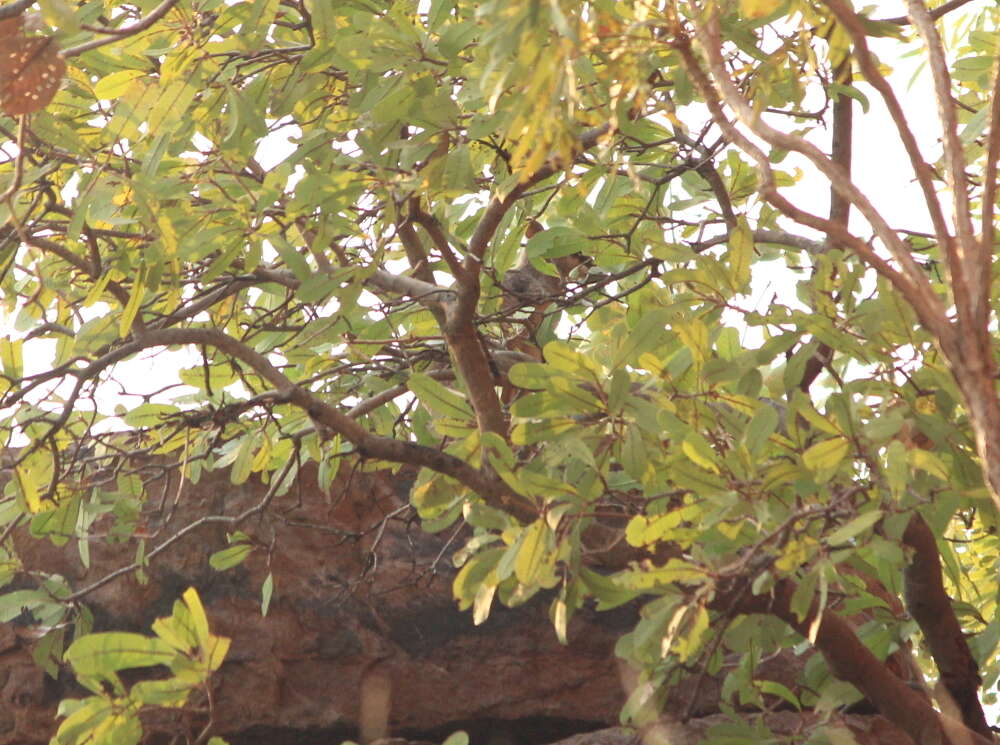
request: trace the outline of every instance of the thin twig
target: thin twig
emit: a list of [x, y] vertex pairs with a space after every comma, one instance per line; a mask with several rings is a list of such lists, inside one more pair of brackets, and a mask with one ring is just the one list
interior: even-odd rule
[[83, 53], [120, 40], [121, 38], [135, 34], [148, 28], [163, 17], [177, 4], [180, 0], [164, 0], [161, 4], [139, 21], [132, 25], [121, 29], [114, 29], [101, 27], [93, 30], [108, 35], [105, 39], [95, 39], [67, 49], [62, 52], [62, 56], [66, 58], [77, 56]]
[[148, 566], [151, 560], [194, 531], [207, 524], [227, 524], [233, 526], [238, 526], [251, 517], [264, 511], [277, 494], [292, 466], [297, 461], [290, 457], [278, 476], [272, 482], [264, 496], [258, 502], [235, 516], [215, 515], [207, 515], [193, 521], [179, 530], [145, 555], [143, 560], [137, 561], [113, 571], [85, 587], [61, 599], [65, 603], [71, 603], [81, 599], [92, 592], [120, 577]]

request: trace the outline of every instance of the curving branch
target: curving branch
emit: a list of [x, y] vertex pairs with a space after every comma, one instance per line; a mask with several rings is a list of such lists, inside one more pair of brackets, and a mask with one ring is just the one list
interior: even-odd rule
[[[713, 98], [720, 96], [735, 113], [740, 122], [770, 146], [797, 152], [807, 158], [830, 182], [833, 188], [858, 209], [900, 266], [899, 272], [908, 280], [910, 301], [935, 328], [942, 328], [946, 321], [944, 311], [921, 267], [917, 264], [906, 245], [892, 229], [870, 201], [850, 179], [841, 166], [834, 162], [811, 143], [800, 137], [777, 130], [766, 123], [753, 108], [733, 82], [722, 57], [717, 15], [713, 15], [706, 24], [695, 22], [696, 35], [705, 53], [709, 69], [715, 82], [709, 94]], [[692, 67], [693, 55], [689, 55], [687, 67]], [[760, 164], [762, 158], [754, 155]], [[759, 148], [753, 147], [762, 156]]]
[[106, 38], [92, 40], [70, 48], [63, 51], [63, 57], [69, 58], [114, 42], [120, 39], [140, 32], [148, 28], [161, 19], [177, 4], [180, 0], [164, 0], [156, 8], [139, 21], [129, 26], [119, 29], [103, 27], [91, 27], [87, 30], [105, 34]]
[[[1000, 510], [1000, 404], [995, 385], [995, 366], [988, 326], [981, 321], [988, 316], [988, 294], [982, 295], [984, 282], [989, 283], [989, 271], [972, 287], [963, 281], [965, 264], [976, 261], [964, 246], [960, 252], [942, 219], [930, 176], [893, 95], [883, 92], [921, 185], [939, 237], [952, 270], [952, 284], [959, 313], [958, 324], [951, 323], [944, 306], [908, 248], [869, 201], [838, 166], [813, 145], [799, 137], [776, 130], [761, 119], [734, 84], [722, 56], [717, 13], [704, 22], [693, 21], [699, 42], [704, 50], [714, 83], [705, 73], [693, 53], [686, 30], [678, 21], [673, 29], [673, 47], [679, 51], [684, 66], [696, 88], [704, 98], [713, 118], [731, 142], [755, 159], [760, 169], [761, 195], [798, 223], [825, 231], [829, 238], [846, 246], [886, 277], [908, 302], [944, 354], [969, 411], [984, 474], [993, 502]], [[798, 152], [811, 161], [866, 219], [899, 266], [893, 267], [843, 226], [803, 211], [780, 196], [766, 155], [728, 119], [722, 107], [722, 99], [734, 111], [742, 125], [772, 147]], [[849, 30], [856, 42], [858, 63], [864, 73], [871, 62], [857, 18], [841, 0], [824, 0]], [[967, 294], [971, 290], [982, 294], [974, 300]], [[968, 188], [957, 177], [955, 187]], [[872, 82], [888, 85], [876, 75]], [[958, 160], [950, 167], [959, 168]]]
[[[515, 187], [505, 196], [495, 196], [488, 205], [478, 223], [469, 244], [469, 253], [466, 259], [466, 266], [478, 272], [486, 252], [493, 237], [503, 218], [516, 202], [533, 186], [554, 175], [567, 165], [561, 161], [554, 158], [548, 163]], [[611, 133], [610, 125], [603, 126], [589, 130], [581, 135], [576, 149], [581, 152], [589, 149]]]
[[864, 26], [851, 7], [842, 0], [824, 0], [824, 4], [833, 12], [837, 20], [850, 35], [853, 46], [853, 51], [859, 70], [865, 79], [880, 95], [896, 128], [922, 193], [939, 244], [947, 251], [951, 244], [950, 233], [933, 183], [934, 172], [923, 157], [914, 135], [907, 121], [901, 105], [890, 84], [881, 73], [877, 62], [868, 45]]
[[956, 106], [952, 94], [952, 84], [942, 40], [926, 7], [921, 0], [907, 0], [909, 15], [925, 44], [934, 87], [942, 133], [944, 156], [943, 161], [948, 186], [952, 196], [956, 241], [954, 251], [949, 251], [954, 292], [960, 321], [972, 327], [963, 329], [964, 334], [972, 333], [988, 344], [989, 289], [992, 275], [977, 271], [982, 264], [979, 255], [981, 244], [975, 239], [968, 190], [967, 165], [962, 144], [959, 138]]
[[13, 2], [0, 6], [0, 20], [12, 18], [19, 15], [33, 5], [36, 0], [16, 0]]
[[[853, 140], [853, 98], [840, 92], [833, 102], [831, 150], [831, 160], [843, 170], [847, 177], [851, 179]], [[834, 351], [828, 344], [820, 343], [816, 351], [806, 362], [798, 388], [807, 395], [812, 384], [825, 366], [832, 362]], [[830, 196], [829, 220], [845, 229], [849, 229], [851, 202], [831, 185]], [[837, 83], [850, 83], [852, 74], [852, 65], [849, 55], [833, 69], [833, 81]], [[819, 270], [819, 266], [814, 266], [813, 273]]]
[[[465, 259], [456, 273], [458, 296], [457, 302], [448, 308], [446, 321], [442, 329], [454, 359], [457, 372], [465, 384], [481, 431], [495, 433], [506, 439], [508, 424], [494, 385], [494, 372], [475, 323], [476, 310], [480, 295], [480, 274], [487, 249], [504, 216], [530, 187], [554, 175], [567, 164], [558, 159], [553, 159], [525, 179], [503, 198], [495, 196], [485, 209], [472, 236]], [[447, 245], [447, 239], [432, 220], [424, 217], [421, 224], [447, 259], [451, 250]], [[577, 153], [589, 149], [611, 130], [609, 125], [583, 133], [577, 145]]]
[[1000, 159], [1000, 54], [995, 58], [990, 97], [990, 107], [987, 132], [988, 132], [986, 161], [984, 172], [984, 188], [982, 200], [982, 215], [981, 219], [982, 233], [982, 246], [978, 271], [990, 276], [995, 239], [995, 227], [994, 220], [998, 186], [998, 159]]
[[424, 211], [421, 207], [418, 199], [414, 198], [410, 202], [411, 211], [410, 216], [413, 221], [421, 226], [432, 240], [434, 246], [441, 255], [458, 281], [462, 281], [464, 277], [464, 266], [452, 249], [448, 238], [441, 224], [435, 216]]
[[[100, 268], [78, 256], [55, 241], [33, 235], [25, 235], [25, 243], [29, 246], [34, 247], [56, 256], [96, 281], [100, 279]], [[117, 281], [107, 281], [106, 289], [116, 298], [123, 308], [127, 307], [130, 301], [130, 295]], [[138, 312], [132, 322], [132, 327], [141, 330], [144, 326], [141, 316]]]
[[177, 328], [149, 330], [117, 351], [114, 356], [124, 358], [141, 350], [154, 347], [194, 344], [212, 347], [245, 364], [277, 390], [288, 402], [304, 410], [322, 430], [339, 434], [355, 446], [360, 456], [424, 467], [454, 479], [476, 492], [488, 502], [523, 519], [535, 519], [537, 510], [531, 501], [514, 492], [499, 478], [483, 471], [452, 455], [415, 443], [372, 434], [351, 417], [290, 380], [264, 356], [222, 331], [212, 328]]
[[940, 674], [940, 680], [965, 725], [985, 737], [993, 736], [979, 699], [980, 678], [978, 668], [944, 586], [939, 551], [933, 532], [920, 514], [915, 512], [903, 535], [903, 543], [913, 551], [904, 573], [904, 595], [909, 613], [919, 625]]
[[433, 272], [430, 267], [428, 256], [414, 228], [411, 220], [405, 218], [397, 225], [397, 233], [406, 253], [412, 275], [416, 278], [430, 284], [434, 284]]
[[795, 583], [788, 579], [777, 582], [770, 594], [755, 596], [745, 587], [734, 587], [718, 591], [712, 605], [719, 610], [749, 614], [766, 614], [775, 616], [804, 637], [810, 639], [810, 630], [821, 613], [821, 621], [816, 631], [814, 645], [823, 656], [835, 676], [853, 685], [872, 702], [883, 716], [911, 736], [916, 743], [936, 743], [940, 745], [994, 745], [993, 739], [969, 729], [960, 722], [938, 713], [925, 698], [898, 677], [866, 647], [848, 621], [827, 609], [821, 610], [818, 600], [814, 599], [809, 610], [801, 620], [792, 608], [792, 601], [796, 588]]
[[[798, 223], [825, 232], [829, 239], [850, 249], [886, 278], [910, 301], [921, 320], [933, 332], [944, 334], [949, 327], [943, 307], [926, 278], [906, 249], [897, 247], [903, 270], [895, 268], [876, 253], [872, 247], [849, 232], [843, 225], [802, 210], [781, 195], [777, 187], [770, 161], [766, 154], [731, 122], [723, 110], [719, 92], [702, 69], [683, 30], [677, 29], [673, 46], [680, 54], [682, 62], [692, 82], [706, 102], [714, 121], [728, 139], [755, 160], [759, 168], [760, 190], [763, 197], [786, 215]], [[799, 138], [778, 132], [758, 119], [729, 80], [730, 95], [736, 106], [740, 106], [754, 133], [772, 145], [805, 153], [823, 167], [833, 186], [856, 206], [860, 200], [866, 205], [865, 211], [872, 213], [887, 241], [902, 245], [901, 241], [837, 166], [812, 145]], [[728, 80], [716, 48], [717, 74]]]
[[[933, 20], [937, 20], [951, 12], [962, 7], [973, 0], [949, 0], [949, 1], [929, 11], [929, 15]], [[912, 22], [909, 16], [898, 16], [890, 18], [877, 19], [875, 23], [888, 23], [898, 25], [908, 25]]]

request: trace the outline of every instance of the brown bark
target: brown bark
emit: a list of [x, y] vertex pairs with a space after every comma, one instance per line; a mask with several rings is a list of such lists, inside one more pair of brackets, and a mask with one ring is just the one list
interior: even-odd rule
[[919, 625], [939, 671], [941, 684], [946, 688], [956, 710], [967, 727], [986, 737], [992, 736], [978, 697], [981, 680], [978, 669], [944, 587], [938, 548], [934, 535], [921, 515], [915, 514], [909, 523], [903, 537], [904, 543], [914, 551], [905, 572], [905, 598], [909, 612]]
[[834, 675], [853, 685], [871, 701], [880, 713], [922, 745], [992, 745], [993, 739], [976, 733], [959, 722], [937, 713], [922, 696], [899, 678], [862, 643], [848, 621], [826, 609], [821, 610], [815, 600], [809, 612], [801, 621], [791, 608], [791, 601], [795, 591], [795, 584], [789, 580], [780, 580], [768, 595], [753, 596], [742, 586], [719, 594], [713, 603], [716, 608], [732, 610], [742, 613], [770, 614], [780, 619], [806, 638], [818, 613], [822, 613], [822, 619], [813, 644], [823, 655]]

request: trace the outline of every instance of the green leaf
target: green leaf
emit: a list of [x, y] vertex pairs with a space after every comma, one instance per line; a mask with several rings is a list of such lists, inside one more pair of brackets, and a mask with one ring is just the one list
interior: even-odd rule
[[755, 682], [761, 692], [767, 695], [775, 696], [785, 701], [798, 711], [802, 711], [802, 707], [798, 697], [786, 686], [779, 682], [771, 680], [763, 680]]
[[624, 587], [612, 578], [598, 573], [583, 567], [580, 571], [580, 579], [588, 590], [598, 602], [597, 610], [609, 610], [620, 606], [632, 600], [640, 594], [640, 590], [632, 590]]
[[907, 459], [912, 467], [922, 470], [931, 475], [944, 481], [950, 480], [950, 472], [938, 456], [934, 453], [918, 448], [907, 451]]
[[137, 317], [145, 294], [145, 271], [141, 271], [132, 286], [127, 303], [122, 311], [118, 327], [118, 336], [123, 339], [131, 333], [133, 323]]
[[826, 539], [831, 546], [835, 546], [846, 543], [864, 531], [868, 529], [881, 519], [884, 514], [882, 510], [877, 509], [869, 511], [858, 516], [836, 530], [827, 535]]
[[191, 686], [176, 678], [164, 680], [140, 681], [133, 686], [130, 692], [130, 698], [135, 701], [147, 706], [179, 707], [185, 704], [191, 692]]
[[468, 734], [463, 731], [456, 731], [447, 738], [442, 745], [469, 745], [470, 740]]
[[745, 217], [741, 216], [738, 221], [736, 228], [730, 232], [727, 255], [731, 275], [731, 287], [736, 292], [745, 292], [749, 289], [751, 262], [754, 251], [754, 243], [752, 233]]
[[0, 362], [5, 376], [12, 380], [17, 380], [21, 378], [23, 373], [22, 348], [24, 343], [20, 340], [15, 340], [5, 337], [0, 339]]
[[[456, 6], [456, 0], [432, 0], [428, 17], [428, 28], [433, 31], [437, 30], [447, 19]], [[464, 743], [449, 743], [449, 745], [467, 745]]]
[[166, 85], [157, 86], [159, 92], [155, 97], [147, 119], [148, 131], [157, 136], [166, 127], [179, 122], [187, 112], [190, 105], [194, 98], [199, 92], [198, 88], [183, 79], [177, 79]]
[[480, 588], [485, 582], [487, 577], [495, 568], [500, 559], [505, 554], [505, 549], [499, 548], [490, 548], [482, 551], [469, 559], [458, 573], [453, 581], [453, 594], [458, 599], [460, 609], [464, 610], [470, 608]]
[[550, 366], [540, 363], [521, 362], [512, 366], [508, 374], [510, 382], [515, 386], [526, 389], [541, 389], [547, 387], [554, 378], [564, 376], [561, 372]]
[[885, 469], [887, 481], [894, 497], [899, 498], [904, 494], [909, 482], [910, 470], [908, 463], [906, 447], [900, 442], [894, 439], [886, 449], [886, 464]]
[[755, 411], [743, 435], [743, 440], [750, 452], [755, 455], [761, 453], [768, 443], [769, 438], [776, 432], [779, 422], [779, 415], [774, 407], [765, 403]]
[[65, 653], [65, 658], [73, 667], [77, 676], [88, 676], [102, 678], [107, 678], [124, 669], [162, 665], [169, 666], [175, 658], [177, 651], [162, 639], [124, 632], [106, 632], [86, 635], [73, 642]]
[[143, 403], [127, 411], [123, 417], [125, 423], [137, 429], [161, 426], [169, 417], [178, 415], [178, 408], [172, 405], [155, 403]]
[[235, 452], [235, 456], [232, 467], [230, 471], [230, 482], [235, 485], [243, 484], [247, 481], [250, 475], [254, 445], [253, 438], [248, 435], [242, 438]]
[[618, 574], [614, 578], [615, 583], [624, 589], [645, 591], [670, 587], [681, 582], [693, 582], [705, 579], [704, 571], [695, 565], [680, 559], [669, 559], [663, 566], [646, 569], [629, 570]]
[[273, 594], [274, 584], [273, 575], [270, 571], [262, 584], [261, 591], [261, 616], [266, 617], [268, 612]]
[[269, 240], [276, 250], [284, 263], [292, 272], [300, 282], [307, 282], [313, 275], [313, 271], [301, 253], [293, 247], [282, 237], [276, 234], [269, 235]]
[[815, 596], [820, 574], [818, 571], [808, 571], [798, 582], [790, 602], [790, 609], [795, 615], [797, 619], [801, 622], [807, 618], [815, 600]]
[[216, 552], [209, 557], [210, 566], [217, 571], [223, 571], [241, 564], [250, 554], [253, 550], [253, 546], [248, 543], [239, 543]]
[[653, 464], [650, 459], [639, 428], [633, 425], [628, 427], [622, 447], [622, 464], [626, 472], [640, 483], [646, 479], [647, 474], [651, 475], [653, 471]]
[[429, 376], [421, 373], [413, 373], [407, 382], [408, 388], [429, 408], [437, 414], [461, 420], [474, 420], [475, 416], [471, 407], [466, 401], [464, 397], [447, 388]]
[[572, 227], [556, 226], [537, 233], [528, 240], [525, 249], [527, 256], [534, 258], [555, 258], [567, 256], [577, 253], [587, 253], [590, 247], [590, 239], [580, 231]]
[[635, 361], [643, 354], [657, 348], [661, 347], [668, 335], [667, 324], [676, 316], [673, 310], [665, 308], [657, 308], [643, 314], [618, 349], [611, 365], [613, 369]]

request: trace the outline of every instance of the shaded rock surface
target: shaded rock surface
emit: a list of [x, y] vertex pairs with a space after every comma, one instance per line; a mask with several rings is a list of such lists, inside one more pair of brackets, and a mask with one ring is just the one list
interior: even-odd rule
[[[221, 573], [210, 569], [208, 556], [226, 546], [227, 524], [204, 525], [153, 561], [146, 584], [133, 573], [96, 588], [85, 600], [94, 609], [97, 630], [129, 630], [147, 633], [155, 617], [166, 615], [185, 587], [197, 586], [215, 633], [232, 637], [232, 646], [214, 691], [216, 732], [233, 743], [334, 743], [345, 737], [370, 739], [391, 734], [444, 736], [461, 728], [496, 742], [542, 742], [615, 723], [624, 698], [612, 648], [618, 635], [633, 622], [629, 608], [609, 614], [583, 613], [572, 622], [567, 647], [558, 643], [548, 621], [548, 599], [541, 597], [515, 610], [496, 605], [488, 621], [477, 628], [451, 598], [452, 554], [463, 538], [452, 529], [440, 535], [425, 534], [404, 499], [406, 483], [386, 472], [369, 473], [345, 465], [331, 489], [323, 490], [307, 472], [289, 493], [271, 503], [267, 510], [238, 526], [260, 545], [243, 565]], [[46, 677], [31, 659], [31, 643], [8, 628], [0, 628], [0, 743], [14, 745], [47, 742], [54, 730], [56, 704], [65, 696], [80, 695], [66, 675], [59, 682]], [[164, 506], [150, 504], [145, 523], [150, 548], [203, 514], [236, 515], [260, 501], [265, 489], [259, 484], [230, 485], [226, 474], [206, 473], [198, 484], [177, 485], [172, 474], [164, 476]], [[113, 544], [92, 543], [90, 569], [83, 568], [75, 542], [60, 548], [21, 535], [17, 542], [26, 569], [63, 574], [79, 590], [135, 559], [136, 539]], [[164, 734], [197, 731], [199, 717], [166, 710], [147, 717], [147, 730]], [[261, 586], [269, 571], [274, 577], [274, 595], [267, 617], [261, 617]]]
[[[406, 501], [409, 480], [384, 472], [366, 472], [345, 462], [331, 489], [323, 490], [307, 470], [289, 492], [237, 527], [254, 539], [258, 547], [242, 565], [220, 573], [209, 568], [209, 556], [227, 545], [226, 533], [237, 528], [224, 523], [204, 524], [155, 559], [144, 583], [134, 572], [95, 587], [85, 600], [95, 613], [96, 630], [129, 630], [147, 634], [154, 619], [167, 614], [187, 586], [198, 588], [214, 632], [233, 639], [226, 663], [213, 681], [215, 733], [236, 745], [335, 745], [347, 738], [393, 745], [414, 741], [440, 742], [455, 730], [466, 730], [474, 745], [535, 745], [558, 742], [568, 745], [693, 745], [726, 720], [719, 713], [720, 678], [698, 674], [667, 695], [663, 721], [642, 733], [615, 727], [631, 675], [619, 669], [614, 653], [616, 639], [635, 624], [637, 609], [629, 605], [608, 613], [580, 612], [571, 621], [568, 646], [559, 645], [548, 619], [549, 598], [541, 596], [514, 610], [496, 604], [484, 625], [474, 626], [469, 612], [459, 612], [452, 597], [452, 555], [466, 537], [458, 527], [433, 536], [424, 532]], [[32, 660], [32, 629], [0, 624], [0, 745], [47, 743], [57, 726], [56, 707], [61, 698], [84, 695], [68, 674], [48, 678]], [[266, 490], [259, 484], [231, 485], [226, 474], [206, 473], [198, 484], [178, 484], [176, 473], [166, 470], [157, 484], [165, 499], [148, 501], [141, 530], [150, 549], [204, 515], [237, 515], [260, 502]], [[58, 547], [19, 535], [15, 537], [26, 570], [63, 574], [78, 591], [135, 560], [137, 538], [91, 543], [91, 565], [85, 569], [74, 542]], [[193, 701], [202, 711], [155, 710], [144, 717], [148, 743], [164, 743], [199, 732], [206, 720], [205, 701]], [[844, 716], [835, 723], [850, 727], [860, 745], [907, 745], [908, 739], [879, 717]], [[815, 714], [781, 711], [748, 715], [748, 721], [763, 716], [774, 730], [792, 735], [814, 721]], [[761, 673], [793, 687], [803, 661], [788, 653]], [[274, 578], [274, 594], [267, 616], [261, 616], [261, 586], [269, 572]]]

